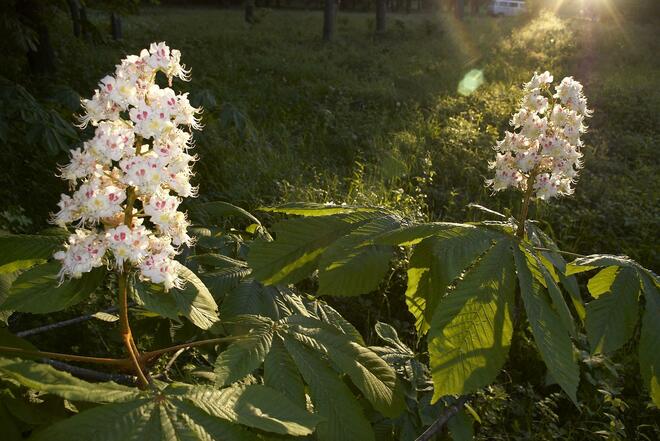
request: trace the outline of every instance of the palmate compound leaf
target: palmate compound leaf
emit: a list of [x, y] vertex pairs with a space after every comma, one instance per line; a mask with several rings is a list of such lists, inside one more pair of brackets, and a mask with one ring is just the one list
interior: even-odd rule
[[319, 262], [319, 295], [351, 296], [364, 294], [376, 289], [389, 269], [389, 264], [394, 250], [393, 246], [374, 243], [374, 239], [380, 235], [398, 228], [401, 224], [401, 219], [394, 215], [386, 215], [374, 219], [352, 231], [347, 235], [334, 242], [322, 255]]
[[216, 385], [223, 386], [232, 383], [241, 379], [259, 367], [264, 361], [271, 348], [274, 330], [273, 328], [274, 322], [267, 317], [249, 316], [238, 316], [233, 319], [250, 328], [249, 333], [244, 337], [230, 344], [227, 349], [220, 354], [216, 360], [214, 370], [216, 377]]
[[528, 321], [530, 324], [537, 347], [551, 375], [568, 395], [575, 404], [577, 401], [576, 394], [579, 381], [579, 369], [574, 357], [573, 347], [569, 333], [553, 306], [549, 295], [538, 279], [533, 276], [532, 270], [538, 271], [538, 267], [534, 268], [534, 260], [529, 259], [514, 243], [513, 251], [521, 295]]
[[[658, 288], [660, 281], [657, 275], [625, 256], [601, 255], [592, 255], [577, 259], [567, 265], [567, 275], [604, 267], [596, 276], [597, 280], [590, 283], [590, 293], [598, 297], [587, 305], [587, 322], [591, 322], [593, 327], [592, 334], [596, 339], [601, 335], [598, 345], [604, 348], [617, 348], [629, 339], [630, 328], [635, 326], [637, 315], [631, 312], [639, 307], [633, 306], [631, 297], [637, 300], [640, 284], [645, 297], [645, 310], [643, 315], [639, 345], [639, 358], [640, 368], [644, 382], [656, 407], [660, 407], [660, 352], [658, 348], [660, 341], [660, 294]], [[613, 323], [605, 323], [601, 309], [615, 300], [615, 291], [622, 295], [617, 302], [623, 302], [623, 306], [618, 306], [619, 310], [607, 318]], [[634, 283], [630, 271], [632, 271], [638, 282]], [[616, 271], [610, 267], [619, 267]], [[599, 301], [594, 307], [590, 305]]]
[[370, 349], [353, 341], [346, 335], [339, 332], [331, 326], [313, 318], [295, 315], [283, 320], [288, 325], [287, 334], [313, 349], [322, 351], [335, 364], [340, 371], [346, 373], [353, 383], [373, 406], [377, 410], [385, 416], [394, 417], [401, 413], [404, 407], [403, 397], [397, 383], [396, 373], [386, 362]]
[[513, 331], [512, 317], [515, 289], [515, 274], [511, 249], [512, 241], [504, 238], [494, 245], [473, 265], [440, 302], [432, 318], [428, 338], [431, 372], [434, 384], [433, 403], [445, 395], [461, 395], [473, 392], [491, 383], [499, 372], [507, 357]]
[[272, 230], [276, 235], [276, 241], [258, 240], [252, 243], [247, 261], [253, 269], [252, 276], [266, 285], [296, 283], [311, 274], [316, 268], [320, 257], [333, 242], [373, 219], [383, 215], [377, 212], [357, 212], [348, 214], [290, 219], [276, 224]]
[[66, 280], [61, 283], [58, 275], [61, 265], [57, 260], [35, 266], [20, 274], [11, 286], [8, 296], [2, 305], [3, 309], [42, 314], [61, 310], [76, 304], [83, 300], [92, 294], [104, 279], [106, 272], [104, 267], [94, 269], [88, 273], [84, 273], [81, 278]]
[[[406, 292], [406, 300], [409, 310], [416, 317], [416, 327], [420, 335], [428, 331], [430, 322], [442, 297], [446, 292], [451, 283], [463, 273], [477, 258], [490, 248], [494, 240], [503, 236], [490, 230], [469, 225], [453, 225], [449, 227], [443, 224], [441, 230], [435, 230], [435, 235], [428, 235], [429, 230], [423, 230], [424, 238], [413, 250], [408, 269], [408, 286]], [[421, 232], [417, 231], [414, 235], [401, 236], [398, 240], [409, 241]]]
[[297, 406], [276, 390], [264, 386], [232, 387], [219, 390], [208, 387], [174, 383], [158, 391], [144, 391], [111, 383], [88, 383], [44, 364], [39, 364], [24, 360], [0, 358], [0, 377], [10, 378], [26, 386], [41, 392], [57, 395], [71, 401], [93, 402], [102, 404], [55, 424], [36, 434], [31, 439], [47, 441], [82, 439], [95, 439], [111, 441], [143, 440], [203, 440], [256, 441], [258, 438], [237, 424], [283, 435], [302, 436], [311, 434], [320, 419]]
[[361, 407], [345, 383], [341, 380], [339, 376], [319, 354], [291, 336], [284, 336], [284, 343], [287, 350], [308, 386], [311, 399], [314, 405], [315, 413], [325, 419], [317, 425], [315, 435], [318, 441], [346, 441], [350, 440], [375, 441], [375, 435], [369, 422], [365, 416]]

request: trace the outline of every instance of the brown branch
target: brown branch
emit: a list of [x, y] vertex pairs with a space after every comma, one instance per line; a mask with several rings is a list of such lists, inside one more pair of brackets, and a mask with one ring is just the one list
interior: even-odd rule
[[526, 190], [524, 194], [523, 201], [520, 212], [518, 218], [518, 222], [517, 237], [522, 240], [524, 239], [525, 235], [525, 222], [527, 218], [530, 203], [533, 190], [533, 185], [536, 174], [533, 170], [527, 180], [527, 186]]
[[462, 409], [464, 405], [468, 400], [468, 396], [461, 396], [453, 405], [445, 409], [445, 411], [414, 441], [427, 441], [431, 439], [435, 434], [442, 430], [447, 421], [455, 415]]
[[202, 340], [186, 343], [181, 344], [165, 348], [143, 353], [140, 358], [146, 362], [150, 361], [154, 358], [167, 353], [177, 351], [180, 349], [196, 347], [209, 344], [214, 344], [232, 341], [237, 340], [244, 337], [244, 334], [239, 336], [233, 336], [216, 338], [212, 339]]
[[[132, 360], [128, 358], [119, 359], [117, 358], [107, 358], [84, 356], [72, 354], [59, 353], [36, 350], [31, 350], [4, 346], [0, 346], [0, 353], [6, 353], [33, 357], [37, 357], [54, 359], [86, 363], [104, 364], [126, 368], [130, 367]], [[245, 336], [232, 336], [189, 342], [148, 352], [143, 352], [137, 358], [140, 363], [148, 363], [158, 356], [183, 349], [201, 346], [211, 344], [215, 344], [237, 340]]]

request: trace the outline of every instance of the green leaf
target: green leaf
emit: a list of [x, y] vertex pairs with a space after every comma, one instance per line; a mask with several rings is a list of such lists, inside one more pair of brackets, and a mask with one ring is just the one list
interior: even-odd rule
[[474, 435], [473, 420], [462, 408], [458, 413], [448, 420], [447, 425], [453, 441], [473, 441]]
[[525, 251], [525, 255], [527, 259], [528, 268], [537, 279], [540, 284], [546, 288], [552, 302], [552, 304], [559, 317], [562, 324], [572, 337], [576, 337], [576, 331], [574, 321], [567, 304], [552, 274], [548, 271], [547, 267], [539, 257], [537, 252], [533, 252]]
[[465, 395], [487, 385], [494, 380], [506, 360], [513, 331], [511, 315], [514, 299], [515, 287], [513, 261], [511, 254], [511, 240], [502, 240], [492, 247], [456, 284], [455, 289], [442, 299], [432, 319], [428, 338], [431, 372], [435, 387], [432, 403], [446, 395]]
[[189, 210], [191, 218], [198, 223], [204, 225], [218, 225], [222, 219], [231, 216], [238, 216], [247, 218], [252, 222], [261, 225], [260, 221], [257, 218], [247, 211], [241, 208], [226, 202], [218, 201], [191, 205]]
[[11, 273], [0, 273], [0, 321], [6, 324], [8, 319], [12, 315], [13, 311], [3, 307], [3, 304], [8, 296], [11, 288], [11, 286], [18, 276], [20, 272], [15, 272]]
[[395, 328], [388, 324], [380, 321], [376, 323], [375, 328], [377, 335], [382, 339], [387, 342], [402, 353], [408, 354], [412, 356], [415, 354], [401, 341]]
[[177, 384], [171, 388], [178, 394], [209, 414], [227, 420], [265, 431], [287, 435], [298, 436], [303, 436], [311, 433], [320, 420], [318, 417], [295, 405], [285, 396], [276, 390], [265, 386], [257, 385], [252, 385], [245, 387], [232, 387], [219, 390], [207, 387]]
[[[587, 313], [585, 325], [589, 342], [594, 353], [600, 352], [610, 353], [620, 348], [631, 338], [638, 320], [638, 301], [640, 290], [640, 282], [635, 271], [631, 268], [625, 267], [616, 272], [609, 272], [603, 277], [603, 272], [610, 268], [618, 268], [613, 266], [599, 272], [601, 281], [595, 284], [598, 298], [587, 304]], [[612, 274], [613, 278], [611, 285], [609, 280], [602, 282], [605, 277], [609, 278]], [[600, 291], [607, 288], [607, 292]]]
[[406, 292], [406, 301], [409, 309], [416, 319], [416, 328], [421, 335], [429, 330], [429, 323], [435, 311], [440, 300], [454, 280], [458, 278], [472, 262], [490, 248], [494, 239], [500, 237], [488, 229], [481, 228], [460, 226], [443, 230], [424, 240], [414, 248], [408, 269], [408, 284]]
[[326, 362], [315, 352], [309, 349], [296, 340], [287, 336], [284, 340], [286, 348], [309, 387], [309, 393], [314, 405], [314, 411], [326, 420], [318, 424], [315, 434], [319, 441], [345, 441], [350, 440], [375, 441], [375, 437], [369, 421], [365, 417], [361, 407], [355, 399], [346, 385]]
[[376, 243], [385, 245], [412, 246], [431, 236], [438, 235], [448, 230], [453, 231], [459, 229], [472, 229], [477, 228], [471, 225], [443, 222], [436, 222], [404, 227], [399, 229], [382, 235], [377, 238]]
[[60, 263], [56, 261], [47, 263], [36, 266], [20, 274], [11, 287], [8, 297], [2, 305], [3, 309], [10, 309], [21, 312], [40, 313], [48, 313], [58, 311], [79, 303], [93, 293], [103, 280], [106, 272], [104, 267], [94, 269], [90, 272], [83, 274], [81, 278], [66, 280], [60, 284], [58, 273], [61, 267]]
[[247, 267], [246, 263], [240, 260], [234, 259], [227, 256], [221, 254], [211, 253], [207, 253], [203, 254], [200, 254], [188, 256], [186, 260], [192, 262], [203, 265], [208, 266], [215, 268], [221, 268], [223, 269], [228, 268], [243, 267]]
[[[10, 332], [6, 328], [0, 327], [0, 346], [5, 346], [3, 347], [22, 349], [32, 351], [38, 351], [38, 349], [28, 341], [22, 338], [18, 337]], [[39, 357], [26, 356], [22, 354], [21, 355], [22, 358], [43, 358]], [[0, 348], [0, 353], [4, 352]]]
[[175, 297], [164, 291], [161, 285], [146, 283], [137, 281], [131, 287], [130, 292], [133, 299], [137, 305], [147, 310], [155, 313], [161, 316], [175, 321], [179, 321], [179, 310]]
[[174, 298], [182, 315], [189, 319], [193, 324], [202, 329], [209, 329], [213, 324], [219, 320], [217, 313], [218, 307], [210, 292], [201, 280], [189, 269], [179, 263], [178, 268], [178, 275], [187, 282], [182, 290], [174, 289], [169, 292]]
[[253, 269], [253, 277], [266, 285], [295, 283], [310, 275], [316, 268], [318, 262], [323, 252], [336, 240], [369, 221], [376, 214], [362, 213], [290, 219], [274, 225], [273, 231], [276, 235], [276, 240], [271, 242], [259, 240], [252, 243], [248, 257], [248, 263]]
[[528, 265], [531, 263], [517, 246], [513, 246], [513, 251], [519, 282], [520, 290], [528, 321], [531, 327], [533, 335], [540, 353], [551, 375], [573, 401], [577, 403], [576, 393], [579, 380], [579, 369], [574, 357], [573, 346], [567, 329], [563, 326], [560, 318], [552, 306], [550, 297], [538, 280], [532, 276], [532, 271]]
[[67, 373], [57, 370], [49, 365], [37, 363], [26, 360], [7, 358], [0, 358], [0, 376], [10, 378], [29, 388], [39, 391], [56, 395], [71, 401], [81, 401], [99, 403], [122, 402], [132, 400], [139, 396], [141, 392], [137, 389], [116, 384], [112, 382], [100, 383], [91, 383], [78, 379]]
[[59, 234], [29, 235], [0, 235], [0, 249], [3, 251], [0, 254], [0, 273], [13, 272], [19, 269], [24, 269], [37, 263], [41, 263], [51, 258], [56, 250], [63, 248], [66, 237], [66, 231], [62, 230]]
[[241, 318], [250, 318], [249, 323], [252, 325], [248, 335], [230, 344], [227, 349], [220, 354], [216, 360], [214, 369], [216, 376], [216, 385], [223, 386], [232, 383], [241, 379], [255, 370], [263, 363], [271, 347], [273, 336], [273, 321], [264, 317], [243, 317], [239, 316], [235, 318], [242, 323], [248, 323], [248, 320], [241, 320]]
[[639, 266], [635, 262], [631, 260], [626, 256], [602, 255], [592, 255], [576, 259], [567, 265], [566, 270], [566, 276], [594, 269], [599, 267], [610, 266], [619, 266], [628, 267]]
[[639, 358], [640, 368], [646, 388], [649, 390], [652, 401], [657, 408], [660, 408], [660, 350], [660, 319], [660, 293], [656, 287], [656, 282], [648, 279], [650, 277], [645, 274], [641, 276], [643, 289], [645, 294], [646, 304], [642, 322], [641, 334], [639, 344]]
[[620, 267], [616, 266], [612, 266], [604, 268], [600, 271], [588, 281], [587, 287], [589, 292], [593, 298], [598, 299], [603, 294], [611, 291], [611, 289]]
[[353, 296], [367, 293], [376, 289], [389, 269], [389, 262], [395, 249], [391, 245], [374, 245], [374, 238], [383, 233], [397, 228], [400, 224], [400, 220], [397, 216], [390, 215], [377, 218], [357, 228], [331, 245], [323, 254], [319, 262], [319, 295]]
[[246, 388], [234, 407], [239, 417], [238, 422], [245, 425], [267, 431], [286, 435], [303, 436], [311, 434], [322, 419], [293, 404], [288, 398], [274, 389], [259, 385], [251, 385]]
[[540, 247], [547, 248], [551, 251], [542, 251], [534, 250], [534, 254], [543, 256], [558, 270], [557, 275], [559, 281], [569, 294], [576, 313], [582, 324], [585, 319], [586, 311], [575, 276], [566, 276], [565, 273], [567, 264], [560, 252], [559, 248], [547, 234], [531, 221], [527, 221], [527, 225], [528, 237], [534, 245]]
[[295, 404], [301, 407], [306, 406], [304, 384], [293, 360], [284, 346], [283, 340], [278, 336], [273, 338], [271, 349], [266, 357], [264, 363], [264, 384], [277, 390], [286, 396]]
[[280, 213], [292, 215], [299, 215], [308, 217], [317, 216], [325, 216], [339, 214], [344, 214], [356, 212], [370, 212], [379, 211], [379, 208], [360, 206], [339, 205], [305, 202], [293, 202], [271, 207], [260, 207], [259, 210], [266, 212]]
[[279, 294], [278, 288], [270, 286], [266, 287], [252, 279], [246, 279], [241, 281], [237, 287], [229, 292], [225, 297], [220, 308], [220, 316], [224, 319], [240, 315], [258, 315], [271, 318], [275, 320], [280, 319], [279, 310], [276, 301]]
[[389, 365], [370, 349], [354, 342], [349, 338], [315, 319], [301, 316], [290, 316], [286, 320], [290, 327], [288, 333], [303, 343], [309, 345], [311, 339], [316, 340], [311, 348], [323, 347], [328, 357], [340, 370], [348, 375], [352, 381], [376, 409], [384, 415], [390, 417], [397, 416], [403, 409], [404, 405], [402, 397], [398, 394], [396, 373]]
[[251, 268], [237, 266], [236, 267], [222, 268], [218, 270], [200, 274], [201, 279], [216, 299], [221, 299], [230, 291], [238, 286], [241, 281], [251, 273]]
[[4, 441], [22, 441], [23, 439], [20, 429], [16, 425], [16, 421], [13, 416], [9, 413], [1, 401], [0, 403], [0, 427], [2, 428], [3, 438]]
[[347, 336], [352, 340], [361, 345], [366, 346], [362, 336], [356, 328], [338, 312], [330, 306], [322, 302], [318, 302], [318, 308], [317, 312], [321, 320], [331, 325]]
[[161, 395], [157, 398], [145, 397], [134, 401], [100, 406], [85, 411], [68, 419], [63, 420], [45, 429], [33, 438], [37, 441], [69, 441], [75, 439], [90, 439], [106, 441], [164, 441], [197, 440], [258, 441], [257, 437], [243, 429], [219, 418], [212, 416], [183, 400]]

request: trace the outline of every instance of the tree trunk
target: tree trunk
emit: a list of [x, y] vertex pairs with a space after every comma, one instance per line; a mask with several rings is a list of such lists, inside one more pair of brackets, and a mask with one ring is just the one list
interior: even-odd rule
[[73, 33], [75, 37], [80, 38], [82, 31], [81, 27], [80, 14], [80, 6], [78, 0], [66, 0], [69, 7], [72, 21], [73, 29]]
[[29, 67], [32, 72], [36, 74], [50, 74], [55, 72], [55, 53], [51, 42], [48, 28], [45, 19], [45, 12], [40, 0], [25, 0], [16, 3], [16, 11], [18, 15], [23, 17], [28, 26], [35, 30], [37, 37], [37, 41], [36, 48], [30, 47], [26, 53]]
[[464, 0], [456, 0], [455, 3], [455, 17], [459, 20], [463, 20], [464, 14]]
[[250, 24], [253, 24], [255, 20], [254, 18], [255, 0], [246, 0], [245, 3], [245, 12], [244, 17], [246, 22]]
[[89, 22], [87, 16], [87, 11], [85, 6], [81, 5], [79, 9], [80, 21], [81, 21], [82, 29], [82, 34], [83, 38], [88, 39], [92, 38], [91, 37], [91, 31], [89, 27]]
[[121, 17], [117, 14], [113, 12], [112, 14], [111, 12], [111, 33], [113, 40], [118, 40], [122, 39], [122, 24]]
[[387, 5], [386, 0], [376, 0], [376, 34], [384, 34], [386, 27], [386, 13]]
[[481, 0], [471, 0], [471, 14], [473, 15], [477, 15], [479, 11], [481, 4]]
[[323, 20], [323, 41], [331, 41], [334, 36], [335, 26], [336, 4], [335, 0], [325, 0]]

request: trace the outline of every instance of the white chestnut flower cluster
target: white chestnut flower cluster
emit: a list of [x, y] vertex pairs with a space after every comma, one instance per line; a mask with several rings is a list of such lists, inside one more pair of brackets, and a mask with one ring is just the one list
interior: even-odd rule
[[62, 194], [58, 210], [53, 216], [53, 223], [64, 227], [72, 223], [77, 229], [69, 238], [64, 250], [56, 253], [54, 257], [62, 262], [61, 277], [77, 278], [96, 267], [107, 265], [122, 271], [129, 266], [137, 268], [141, 279], [163, 284], [166, 290], [181, 284], [174, 259], [180, 246], [192, 244], [187, 231], [189, 223], [184, 213], [178, 210], [182, 198], [196, 196], [196, 189], [191, 185], [192, 165], [196, 158], [188, 152], [193, 145], [190, 130], [200, 128], [197, 116], [200, 110], [192, 107], [186, 94], [178, 94], [169, 87], [161, 88], [156, 82], [157, 72], [163, 73], [170, 86], [174, 76], [187, 81], [189, 73], [180, 62], [180, 52], [169, 48], [165, 43], [154, 43], [138, 55], [128, 56], [117, 65], [114, 75], [103, 77], [92, 99], [82, 101], [85, 112], [81, 117], [81, 126], [92, 124], [96, 134], [79, 149], [72, 151], [70, 163], [61, 168], [61, 177], [69, 182], [73, 191], [71, 195]]
[[496, 192], [511, 187], [526, 192], [531, 184], [532, 196], [545, 200], [562, 195], [572, 194], [574, 190], [573, 185], [582, 166], [580, 149], [583, 145], [579, 135], [587, 130], [583, 120], [591, 116], [591, 112], [587, 107], [587, 101], [582, 92], [582, 85], [571, 77], [566, 77], [552, 90], [553, 76], [547, 71], [541, 74], [535, 74], [531, 81], [524, 85], [525, 94], [518, 112], [514, 114], [510, 123], [514, 130], [506, 132], [504, 137], [494, 148], [497, 152], [495, 161], [490, 163], [490, 168], [495, 170], [495, 176], [485, 182]]

